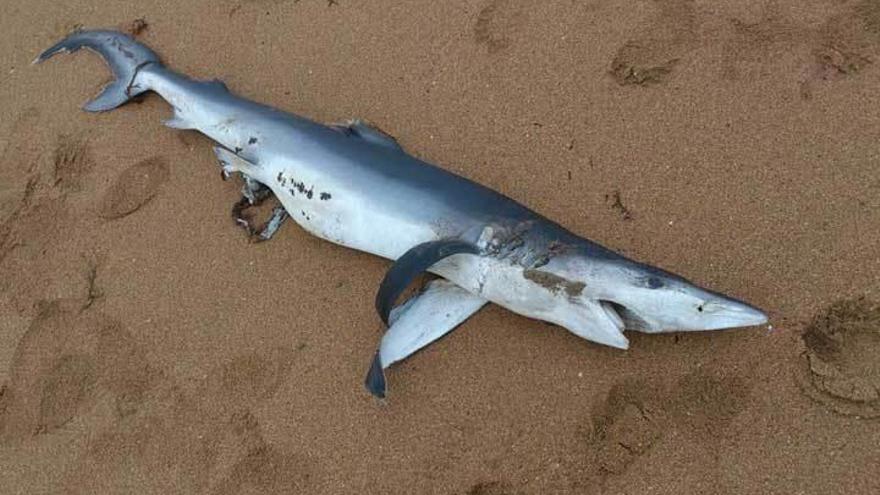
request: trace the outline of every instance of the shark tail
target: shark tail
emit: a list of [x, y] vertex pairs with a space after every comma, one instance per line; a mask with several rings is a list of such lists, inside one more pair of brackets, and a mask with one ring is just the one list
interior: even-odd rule
[[46, 50], [37, 57], [33, 63], [39, 63], [61, 52], [74, 52], [84, 47], [101, 55], [115, 76], [115, 80], [103, 88], [99, 94], [83, 106], [84, 110], [91, 112], [102, 112], [111, 110], [125, 103], [135, 96], [151, 88], [136, 84], [136, 76], [143, 67], [152, 64], [162, 65], [158, 55], [150, 49], [127, 35], [116, 31], [91, 30], [73, 33]]

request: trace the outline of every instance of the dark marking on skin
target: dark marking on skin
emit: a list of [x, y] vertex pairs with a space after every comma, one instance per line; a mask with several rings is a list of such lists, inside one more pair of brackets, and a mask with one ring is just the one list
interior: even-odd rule
[[575, 297], [581, 294], [586, 285], [584, 282], [574, 282], [551, 273], [538, 270], [524, 270], [523, 277], [543, 287], [552, 292], [556, 293], [561, 290], [566, 292], [569, 297]]
[[320, 199], [323, 200], [328, 200], [332, 198], [331, 194], [326, 192], [322, 192], [320, 195]]
[[252, 145], [257, 143], [258, 142], [258, 138], [254, 137], [250, 137], [248, 141], [248, 144]]
[[536, 258], [528, 268], [533, 271], [536, 269], [548, 264], [551, 259], [564, 253], [570, 249], [570, 245], [554, 240], [546, 247], [546, 252], [542, 255]]
[[281, 182], [282, 180], [282, 172], [279, 172], [276, 179], [277, 182]]
[[572, 245], [567, 244], [554, 240], [549, 244], [548, 249], [548, 253], [551, 258], [565, 253], [569, 251]]
[[291, 196], [295, 196], [295, 192], [294, 189], [290, 188], [292, 189], [288, 189], [288, 190], [291, 195]]
[[301, 182], [292, 181], [292, 185], [302, 194], [306, 195], [308, 199], [312, 199], [313, 195], [313, 187], [306, 190], [305, 183]]
[[151, 60], [148, 60], [137, 65], [134, 70], [130, 80], [126, 87], [125, 92], [126, 96], [132, 97], [131, 92], [132, 88], [139, 73], [141, 69], [155, 62]]
[[240, 147], [235, 147], [235, 151], [234, 149], [235, 154], [239, 154], [242, 150], [242, 148]]

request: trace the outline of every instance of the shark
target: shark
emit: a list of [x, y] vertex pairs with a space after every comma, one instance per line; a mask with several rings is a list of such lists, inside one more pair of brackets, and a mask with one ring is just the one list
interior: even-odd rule
[[[630, 346], [624, 331], [646, 332], [703, 331], [762, 325], [769, 320], [765, 312], [743, 301], [697, 285], [684, 277], [628, 257], [577, 234], [503, 194], [421, 159], [404, 149], [394, 137], [361, 120], [326, 124], [236, 95], [219, 80], [197, 80], [169, 69], [153, 50], [128, 35], [112, 30], [86, 30], [72, 33], [37, 56], [35, 64], [60, 53], [85, 48], [102, 56], [115, 78], [82, 108], [90, 112], [107, 112], [146, 92], [156, 93], [172, 107], [173, 115], [164, 124], [173, 129], [196, 130], [215, 142], [214, 152], [224, 178], [237, 174], [243, 179], [242, 198], [232, 209], [237, 221], [260, 240], [269, 240], [285, 221], [291, 220], [311, 234], [332, 243], [393, 261], [376, 292], [375, 308], [386, 329], [371, 359], [363, 385], [376, 397], [387, 396], [386, 370], [454, 330], [490, 302], [520, 315], [557, 325], [588, 341], [620, 349]], [[273, 195], [279, 202], [263, 229], [253, 227], [244, 211]], [[402, 297], [419, 277], [427, 273], [431, 279], [407, 299]]]

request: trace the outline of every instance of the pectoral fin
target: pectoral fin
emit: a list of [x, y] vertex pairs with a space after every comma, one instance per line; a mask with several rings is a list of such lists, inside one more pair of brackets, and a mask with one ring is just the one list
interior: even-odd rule
[[384, 370], [394, 363], [403, 360], [451, 331], [480, 309], [488, 302], [484, 299], [471, 293], [444, 279], [438, 279], [430, 282], [421, 293], [392, 310], [389, 318], [391, 325], [383, 337], [365, 380], [365, 386], [375, 396], [384, 398], [386, 389]]
[[442, 259], [457, 254], [479, 254], [478, 248], [472, 244], [456, 239], [427, 242], [417, 245], [402, 255], [387, 272], [379, 288], [375, 302], [376, 308], [383, 322], [388, 325], [390, 313], [395, 301], [412, 281], [420, 274]]

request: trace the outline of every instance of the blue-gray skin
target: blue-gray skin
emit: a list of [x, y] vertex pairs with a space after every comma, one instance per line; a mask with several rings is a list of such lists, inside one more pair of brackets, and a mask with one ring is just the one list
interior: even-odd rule
[[[114, 31], [86, 31], [72, 34], [40, 55], [35, 63], [60, 52], [87, 47], [104, 57], [117, 79], [83, 108], [89, 111], [109, 111], [145, 91], [157, 92], [174, 107], [174, 117], [165, 124], [173, 128], [198, 130], [220, 144], [215, 150], [225, 175], [238, 171], [245, 180], [243, 207], [271, 191], [283, 204], [261, 236], [268, 239], [288, 214], [302, 227], [325, 240], [397, 261], [382, 283], [375, 303], [382, 319], [390, 326], [371, 365], [365, 385], [375, 396], [385, 395], [384, 369], [446, 334], [489, 301], [526, 316], [558, 324], [588, 340], [624, 349], [628, 346], [623, 329], [647, 332], [718, 329], [764, 324], [767, 315], [742, 301], [702, 288], [674, 274], [634, 261], [581, 237], [499, 193], [407, 154], [390, 136], [360, 122], [328, 126], [233, 95], [222, 83], [191, 80], [166, 68], [153, 51], [125, 35]], [[392, 310], [395, 300], [414, 277], [425, 269], [443, 278], [427, 285], [421, 294]]]

